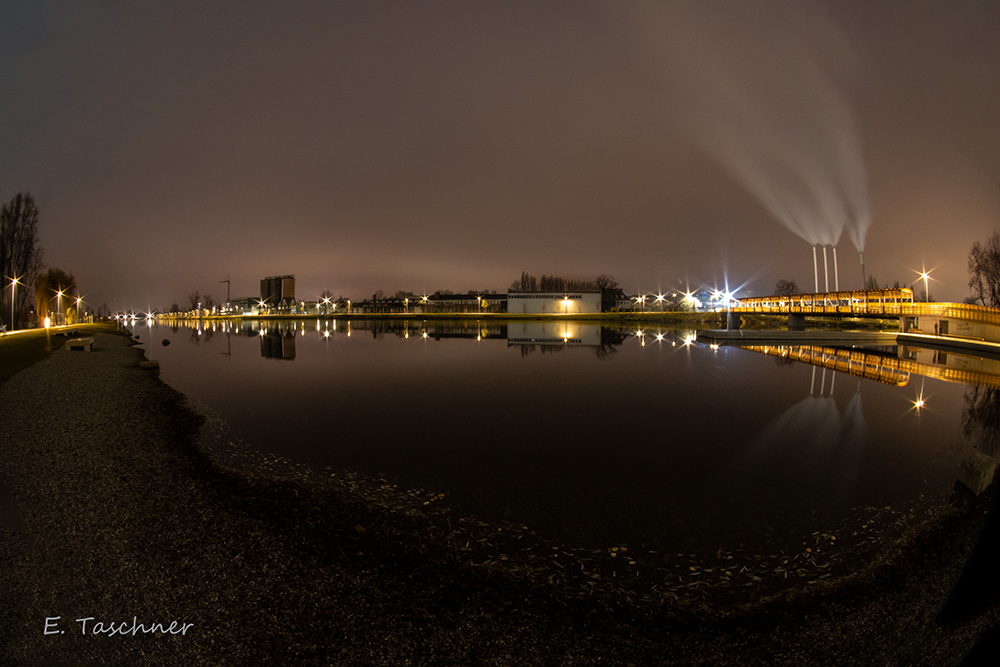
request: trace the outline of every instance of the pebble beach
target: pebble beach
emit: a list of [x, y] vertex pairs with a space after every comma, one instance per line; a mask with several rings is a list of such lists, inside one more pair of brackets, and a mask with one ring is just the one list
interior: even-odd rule
[[[462, 547], [491, 527], [443, 518], [434, 498], [414, 498], [412, 513], [402, 495], [351, 479], [326, 480], [235, 467], [203, 446], [207, 420], [160, 379], [128, 332], [96, 332], [93, 352], [59, 349], [0, 384], [0, 638], [0, 665], [90, 664], [119, 665], [957, 665], [1000, 656], [1000, 584], [993, 487], [977, 499], [958, 488], [950, 508], [922, 517], [844, 572], [797, 590], [742, 589], [738, 606], [692, 604], [674, 594], [632, 598], [603, 583], [586, 595], [570, 593], [565, 577], [535, 576], [522, 559], [519, 568]], [[618, 564], [634, 555], [606, 554]]]

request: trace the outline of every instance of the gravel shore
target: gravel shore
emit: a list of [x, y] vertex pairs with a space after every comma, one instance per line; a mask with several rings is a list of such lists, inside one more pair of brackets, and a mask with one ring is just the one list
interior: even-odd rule
[[993, 491], [978, 499], [959, 494], [954, 509], [909, 536], [863, 571], [801, 596], [788, 596], [733, 613], [702, 612], [567, 598], [554, 589], [476, 566], [416, 532], [418, 524], [341, 487], [239, 472], [223, 466], [197, 446], [204, 419], [187, 408], [183, 398], [140, 364], [144, 355], [125, 334], [98, 333], [92, 353], [59, 350], [0, 385], [0, 645], [0, 665], [242, 665], [949, 665], [1000, 655], [1000, 604]]

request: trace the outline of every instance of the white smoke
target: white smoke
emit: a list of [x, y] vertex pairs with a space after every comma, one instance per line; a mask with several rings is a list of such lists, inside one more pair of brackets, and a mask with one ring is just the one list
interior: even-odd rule
[[822, 16], [819, 6], [806, 1], [728, 2], [712, 0], [651, 5], [642, 20], [666, 75], [670, 108], [695, 140], [712, 154], [790, 230], [813, 245], [835, 245], [844, 231], [861, 253], [871, 220], [864, 164], [859, 133], [854, 114], [834, 76], [851, 65], [851, 49], [836, 27]]

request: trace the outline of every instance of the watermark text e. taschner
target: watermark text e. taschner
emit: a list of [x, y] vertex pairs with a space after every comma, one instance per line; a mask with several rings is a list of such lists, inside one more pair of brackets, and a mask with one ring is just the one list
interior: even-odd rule
[[[73, 619], [79, 626], [80, 634], [87, 635], [89, 630], [91, 635], [125, 635], [134, 636], [138, 634], [158, 634], [185, 635], [195, 624], [173, 621], [168, 625], [161, 623], [152, 623], [148, 625], [138, 622], [138, 617], [134, 615], [132, 623], [125, 621], [119, 623], [96, 621], [94, 617], [86, 617]], [[65, 634], [66, 630], [60, 629], [59, 622], [62, 617], [46, 617], [43, 635]]]

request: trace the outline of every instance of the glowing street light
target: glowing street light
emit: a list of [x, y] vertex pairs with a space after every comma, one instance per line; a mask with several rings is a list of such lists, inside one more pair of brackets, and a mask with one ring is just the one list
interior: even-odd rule
[[59, 314], [61, 311], [61, 297], [63, 293], [62, 289], [56, 292], [57, 300], [56, 322], [57, 326], [59, 322]]
[[14, 331], [14, 322], [15, 290], [16, 285], [21, 284], [18, 277], [14, 276], [16, 277], [10, 278], [11, 282], [11, 290], [12, 294], [11, 299], [11, 330]]
[[929, 287], [928, 282], [929, 276], [929, 272], [925, 271], [920, 273], [920, 277], [924, 279], [925, 285], [925, 302], [929, 302]]

